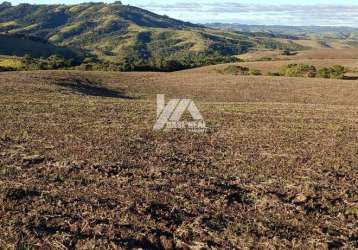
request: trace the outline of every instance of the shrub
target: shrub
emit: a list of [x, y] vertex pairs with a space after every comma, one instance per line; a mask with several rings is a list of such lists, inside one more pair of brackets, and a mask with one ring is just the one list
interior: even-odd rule
[[55, 55], [53, 55], [47, 58], [48, 59], [42, 58], [34, 58], [30, 55], [25, 55], [21, 60], [21, 70], [47, 70], [64, 69], [71, 68], [69, 67], [75, 66], [76, 62], [72, 59], [65, 59], [59, 56]]
[[16, 71], [16, 68], [10, 67], [6, 67], [0, 66], [0, 72], [11, 71]]
[[271, 61], [274, 59], [270, 57], [262, 57], [257, 60], [258, 61]]
[[321, 68], [318, 72], [318, 76], [324, 78], [330, 78], [331, 76], [331, 70], [328, 68]]
[[291, 50], [287, 48], [283, 50], [281, 54], [283, 55], [290, 56], [292, 55]]
[[280, 71], [280, 75], [290, 77], [309, 77], [311, 78], [316, 77], [317, 73], [317, 69], [313, 66], [312, 65], [300, 64], [289, 64], [281, 69]]
[[23, 65], [24, 69], [33, 69], [33, 68], [35, 64], [35, 60], [30, 54], [26, 54], [21, 60], [21, 64]]
[[231, 66], [228, 66], [222, 70], [218, 71], [223, 74], [240, 75], [249, 75], [250, 73], [250, 69], [246, 67], [233, 65], [229, 65]]
[[325, 78], [338, 79], [344, 79], [345, 74], [347, 71], [345, 67], [340, 65], [334, 65], [334, 66], [327, 68], [328, 67], [322, 68], [320, 69], [318, 73], [319, 77]]
[[68, 60], [65, 59], [61, 57], [56, 55], [53, 55], [47, 58], [48, 69], [56, 69], [68, 67], [72, 65], [72, 61]]
[[331, 67], [331, 78], [338, 79], [343, 79], [346, 72], [347, 72], [344, 66], [338, 65], [334, 65], [336, 66]]
[[262, 75], [261, 71], [256, 69], [250, 69], [250, 75], [252, 75], [257, 76]]
[[278, 72], [270, 72], [269, 71], [268, 76], [280, 76], [282, 75]]

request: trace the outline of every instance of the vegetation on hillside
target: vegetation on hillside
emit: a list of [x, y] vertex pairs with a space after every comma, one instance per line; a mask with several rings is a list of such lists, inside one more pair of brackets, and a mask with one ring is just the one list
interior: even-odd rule
[[[253, 48], [266, 48], [289, 49], [293, 51], [304, 49], [304, 47], [294, 43], [282, 43], [262, 34], [253, 34], [216, 30], [162, 16], [139, 8], [117, 2], [112, 4], [98, 3], [87, 3], [75, 5], [40, 5], [20, 4], [16, 6], [7, 3], [0, 5], [0, 34], [6, 35], [4, 42], [0, 41], [0, 54], [22, 56], [28, 53], [37, 58], [55, 55], [65, 58], [73, 57], [73, 50], [56, 47], [47, 42], [62, 46], [90, 52], [93, 56], [88, 56], [81, 67], [90, 69], [91, 68], [125, 70], [151, 70], [170, 71], [212, 64], [230, 62], [234, 61], [233, 56], [244, 53]], [[25, 35], [32, 39], [22, 40], [18, 36], [13, 43], [9, 35]], [[18, 44], [11, 49], [5, 44]], [[33, 37], [41, 37], [37, 40]]]
[[69, 68], [73, 66], [75, 66], [75, 62], [71, 59], [67, 59], [60, 57], [56, 55], [53, 55], [45, 59], [45, 58], [36, 59], [34, 58], [30, 55], [26, 55], [21, 59], [22, 65], [21, 70], [45, 70], [64, 69]]
[[[283, 67], [277, 72], [270, 72], [266, 75], [271, 76], [277, 76], [294, 77], [321, 78], [340, 79], [344, 79], [345, 75], [349, 70], [343, 66], [339, 65], [335, 65], [331, 67], [325, 67], [318, 70], [315, 66], [306, 64], [299, 63], [301, 64], [289, 64]], [[260, 70], [243, 66], [237, 65], [230, 65], [222, 69], [221, 69], [215, 71], [222, 74], [239, 75], [262, 75], [262, 72]]]
[[317, 73], [317, 71], [316, 67], [312, 65], [302, 64], [289, 64], [281, 69], [280, 71], [280, 75], [290, 77], [307, 77], [311, 78], [316, 77]]
[[16, 57], [0, 56], [0, 72], [9, 71], [37, 70], [44, 70], [67, 69], [73, 69], [78, 63], [73, 59], [67, 59], [57, 55], [52, 55], [46, 58], [44, 57], [34, 58], [31, 54], [27, 54], [22, 57]]
[[347, 69], [344, 67], [340, 65], [335, 65], [331, 67], [326, 68], [328, 67], [323, 68], [318, 71], [319, 76], [323, 78], [341, 79], [343, 79], [345, 75], [346, 72], [347, 74]]

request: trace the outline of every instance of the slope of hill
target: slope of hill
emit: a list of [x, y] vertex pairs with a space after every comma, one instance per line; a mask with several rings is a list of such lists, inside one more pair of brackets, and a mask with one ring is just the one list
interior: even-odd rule
[[44, 40], [32, 37], [25, 36], [21, 35], [8, 35], [0, 34], [0, 55], [19, 56], [24, 56], [28, 54], [35, 58], [46, 57], [46, 58], [52, 55], [57, 55], [67, 59], [74, 59], [80, 61], [84, 54], [78, 50], [62, 47], [56, 46]]
[[288, 47], [294, 50], [305, 49], [302, 45], [291, 43], [282, 43], [266, 36], [253, 35], [245, 33], [216, 30], [162, 16], [136, 7], [125, 5], [118, 2], [112, 4], [98, 3], [90, 3], [75, 5], [39, 5], [21, 4], [16, 6], [6, 3], [0, 4], [0, 33], [23, 34], [44, 38], [57, 45], [75, 47], [88, 50], [97, 55], [100, 59], [111, 62], [144, 66], [150, 65], [154, 68], [161, 68], [165, 64], [182, 63], [185, 67], [206, 64], [208, 60], [212, 62], [220, 61], [225, 57], [237, 55], [247, 51], [251, 48], [259, 47], [284, 49]]

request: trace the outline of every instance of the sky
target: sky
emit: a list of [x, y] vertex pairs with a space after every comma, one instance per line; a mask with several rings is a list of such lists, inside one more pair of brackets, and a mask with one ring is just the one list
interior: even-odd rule
[[[242, 0], [238, 1], [232, 0], [134, 0], [122, 0], [122, 4], [128, 4], [144, 8], [153, 12], [166, 15], [175, 18], [196, 23], [211, 23], [216, 22], [250, 24], [279, 25], [293, 25], [297, 26], [306, 25], [333, 26], [347, 26], [358, 27], [358, 0], [295, 0], [263, 0], [259, 1], [247, 0]], [[84, 2], [84, 0], [38, 0], [34, 1], [16, 0], [11, 0], [13, 4], [25, 3], [48, 4], [60, 3], [63, 4], [74, 4]], [[115, 1], [101, 1], [110, 3]]]

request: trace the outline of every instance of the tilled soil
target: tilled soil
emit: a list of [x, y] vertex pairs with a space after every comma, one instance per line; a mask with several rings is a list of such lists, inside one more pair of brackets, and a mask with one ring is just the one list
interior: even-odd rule
[[[97, 76], [92, 73], [84, 78], [83, 73], [56, 72], [6, 73], [0, 81], [2, 91], [0, 95], [0, 249], [259, 249], [358, 249], [358, 136], [358, 105], [311, 104], [280, 102], [238, 102], [234, 97], [225, 101], [215, 101], [215, 96], [199, 96], [197, 104], [209, 127], [208, 133], [198, 134], [187, 131], [156, 132], [152, 130], [156, 117], [155, 96], [149, 97], [154, 91], [173, 95], [170, 85], [164, 90], [146, 84], [144, 80], [158, 76], [142, 73], [119, 74], [107, 73]], [[232, 96], [228, 87], [220, 92], [220, 96]], [[173, 75], [160, 74], [164, 83], [166, 75], [169, 82]], [[348, 102], [345, 98], [334, 102]], [[320, 93], [312, 92], [312, 98]], [[328, 100], [335, 100], [331, 94]], [[132, 81], [136, 85], [129, 88]], [[189, 96], [194, 94], [188, 90]]]

